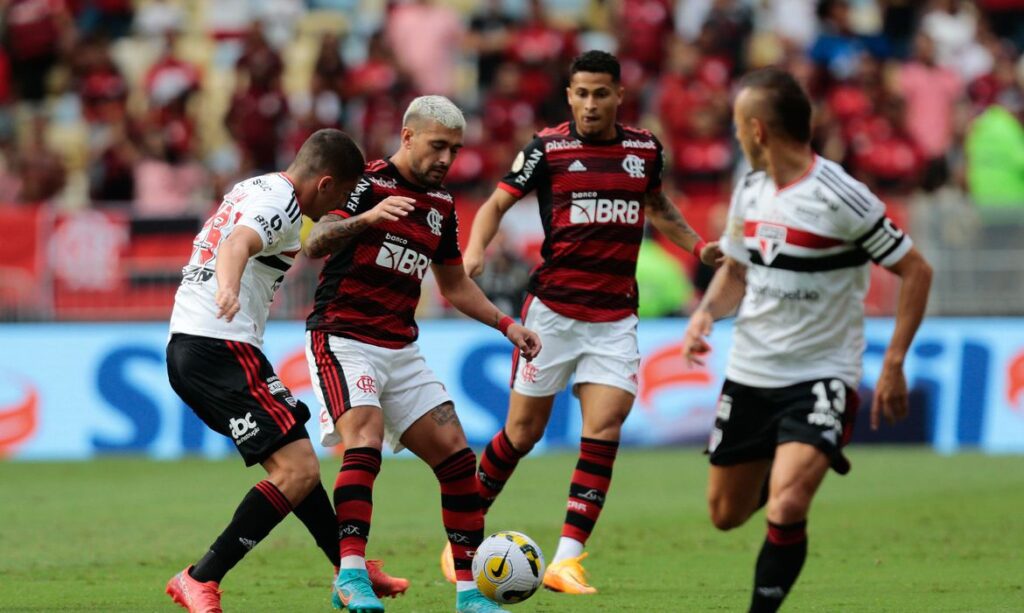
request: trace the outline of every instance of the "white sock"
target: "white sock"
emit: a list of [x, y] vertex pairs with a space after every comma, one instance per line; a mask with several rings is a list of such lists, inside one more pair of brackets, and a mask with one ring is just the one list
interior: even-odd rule
[[565, 536], [561, 537], [552, 563], [555, 563], [566, 559], [579, 557], [583, 552], [584, 548], [584, 544], [574, 539]]
[[474, 589], [478, 589], [476, 583], [473, 581], [457, 581], [456, 586], [457, 592], [462, 592]]
[[349, 555], [341, 557], [340, 561], [340, 569], [357, 569], [366, 570], [366, 562], [364, 557], [355, 555]]

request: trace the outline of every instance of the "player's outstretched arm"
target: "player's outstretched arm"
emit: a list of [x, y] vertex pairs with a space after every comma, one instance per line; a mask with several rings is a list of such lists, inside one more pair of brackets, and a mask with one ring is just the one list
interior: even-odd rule
[[478, 276], [484, 270], [484, 255], [487, 247], [496, 234], [503, 216], [507, 210], [517, 202], [519, 198], [500, 188], [495, 190], [479, 209], [473, 221], [467, 247], [463, 256], [463, 265], [466, 272], [470, 277]]
[[905, 356], [924, 316], [932, 279], [932, 268], [916, 248], [912, 248], [906, 255], [887, 269], [902, 278], [898, 301], [895, 328], [884, 358], [881, 372], [874, 394], [870, 418], [871, 428], [877, 429], [883, 416], [891, 424], [906, 417], [909, 409], [907, 385], [903, 370]]
[[702, 356], [712, 349], [705, 339], [712, 331], [713, 322], [734, 312], [742, 300], [746, 286], [746, 267], [735, 259], [726, 257], [724, 263], [716, 272], [699, 306], [691, 316], [683, 340], [683, 354], [689, 366], [704, 364]]
[[514, 322], [512, 318], [503, 312], [489, 300], [476, 283], [467, 276], [462, 265], [444, 265], [434, 263], [432, 267], [441, 293], [456, 309], [470, 317], [501, 331], [514, 346], [518, 347], [523, 358], [531, 360], [538, 355], [541, 349], [541, 341], [536, 333]]
[[369, 227], [385, 221], [395, 221], [408, 215], [414, 208], [414, 199], [398, 196], [391, 196], [382, 200], [368, 211], [347, 218], [333, 213], [325, 215], [314, 225], [302, 246], [303, 254], [311, 258], [320, 258], [336, 252], [347, 246], [354, 237]]
[[648, 192], [645, 197], [645, 213], [657, 229], [675, 244], [692, 253], [706, 265], [711, 266], [721, 263], [722, 254], [717, 242], [706, 243], [688, 223], [675, 205], [664, 193], [660, 192]]
[[235, 226], [229, 237], [218, 246], [215, 270], [218, 288], [214, 298], [219, 310], [217, 316], [230, 322], [240, 309], [239, 295], [241, 279], [249, 259], [263, 249], [263, 241], [256, 231], [246, 226]]

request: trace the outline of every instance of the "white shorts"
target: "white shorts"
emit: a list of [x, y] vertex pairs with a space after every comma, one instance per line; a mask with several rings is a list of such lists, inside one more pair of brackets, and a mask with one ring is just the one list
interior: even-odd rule
[[400, 349], [388, 349], [325, 333], [306, 331], [306, 356], [310, 370], [312, 386], [321, 405], [320, 415], [321, 443], [325, 446], [333, 446], [343, 442], [334, 424], [344, 411], [354, 407], [371, 406], [380, 408], [383, 415], [385, 428], [385, 440], [395, 453], [403, 449], [399, 439], [411, 425], [434, 408], [452, 400], [444, 386], [429, 368], [414, 342]]
[[540, 335], [543, 346], [537, 358], [528, 363], [516, 354], [513, 365], [512, 390], [527, 396], [539, 397], [554, 395], [565, 388], [571, 376], [575, 374], [574, 388], [583, 383], [598, 383], [622, 389], [636, 396], [638, 386], [638, 372], [640, 360], [637, 339], [638, 318], [634, 315], [612, 322], [585, 322], [558, 314], [534, 296], [529, 296], [525, 312], [524, 325]]

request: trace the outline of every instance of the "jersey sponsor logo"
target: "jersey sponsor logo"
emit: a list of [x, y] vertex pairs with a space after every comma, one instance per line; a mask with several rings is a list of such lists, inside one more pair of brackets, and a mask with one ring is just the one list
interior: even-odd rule
[[567, 503], [567, 509], [572, 511], [576, 511], [582, 513], [586, 513], [588, 509], [587, 505], [585, 503], [575, 500], [570, 499]]
[[[408, 247], [402, 246], [408, 242], [401, 238], [403, 244], [387, 241], [383, 242], [376, 258], [377, 265], [394, 270], [397, 272], [416, 276], [419, 280], [423, 279], [430, 262], [430, 258]], [[387, 234], [387, 239], [398, 239], [392, 235]]]
[[[513, 166], [513, 172], [517, 172], [520, 174], [514, 179], [517, 184], [524, 186], [532, 175], [544, 154], [541, 150], [536, 149], [531, 152], [529, 158], [525, 162], [521, 162], [522, 152], [517, 156], [516, 161]], [[516, 169], [516, 165], [520, 165], [520, 169]]]
[[596, 223], [613, 223], [634, 224], [639, 221], [640, 203], [635, 200], [587, 198], [585, 199], [573, 199], [570, 214], [570, 222], [575, 224]]
[[758, 223], [755, 232], [759, 250], [763, 261], [765, 265], [770, 265], [781, 251], [782, 245], [786, 243], [787, 227], [778, 225], [765, 223]]
[[[281, 396], [288, 405], [294, 408], [297, 404], [297, 400], [292, 394], [290, 390], [282, 383], [277, 375], [274, 375], [266, 380], [270, 393], [276, 396]], [[281, 277], [276, 283], [275, 285], [280, 283]]]
[[426, 220], [428, 225], [432, 233], [437, 236], [441, 236], [442, 232], [443, 215], [436, 209], [431, 207]]
[[269, 221], [262, 215], [256, 215], [254, 218], [263, 230], [268, 242], [271, 242], [273, 238], [273, 232], [281, 230], [283, 223], [280, 215], [274, 215]]
[[645, 174], [645, 163], [644, 159], [632, 154], [628, 154], [624, 159], [622, 163], [622, 167], [631, 178], [644, 178]]
[[652, 150], [656, 150], [657, 147], [654, 141], [625, 139], [621, 143], [623, 148], [645, 149]]
[[750, 285], [749, 290], [752, 296], [759, 298], [770, 298], [782, 301], [818, 301], [821, 297], [819, 292], [814, 290], [798, 288], [794, 289], [788, 289], [763, 285]]
[[356, 388], [365, 393], [372, 394], [376, 394], [377, 392], [376, 383], [373, 377], [369, 375], [361, 375], [356, 383]]
[[733, 401], [733, 399], [730, 395], [722, 394], [719, 399], [716, 409], [716, 418], [726, 423], [730, 419]]
[[451, 194], [445, 191], [436, 190], [438, 191], [432, 191], [427, 193], [427, 196], [439, 199], [444, 200], [450, 203], [453, 202], [453, 198]]
[[568, 170], [570, 172], [583, 172], [587, 171], [587, 168], [581, 161], [577, 159], [573, 163], [569, 165]]
[[345, 208], [354, 214], [358, 211], [360, 198], [363, 193], [370, 188], [371, 183], [364, 178], [355, 187], [351, 193]]
[[393, 178], [387, 178], [376, 176], [367, 176], [368, 180], [382, 189], [389, 189], [393, 190], [398, 188], [397, 180]]
[[558, 140], [550, 141], [545, 144], [545, 152], [548, 152], [560, 150], [564, 150], [581, 149], [583, 146], [582, 142], [574, 139], [575, 140]]
[[229, 429], [236, 445], [242, 443], [256, 435], [260, 430], [258, 425], [254, 419], [251, 412], [247, 412], [245, 416], [241, 418], [231, 418], [229, 421]]
[[212, 279], [215, 273], [213, 269], [195, 265], [188, 265], [182, 268], [183, 282], [189, 284], [202, 284]]

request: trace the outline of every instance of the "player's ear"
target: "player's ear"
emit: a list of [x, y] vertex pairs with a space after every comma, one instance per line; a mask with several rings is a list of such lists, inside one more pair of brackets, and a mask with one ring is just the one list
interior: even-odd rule
[[323, 193], [329, 191], [333, 187], [334, 181], [333, 177], [329, 175], [323, 175], [319, 180], [317, 184], [317, 189], [318, 193]]
[[403, 147], [409, 148], [411, 145], [411, 140], [414, 134], [413, 129], [408, 126], [403, 126], [401, 130], [400, 136], [401, 142]]

